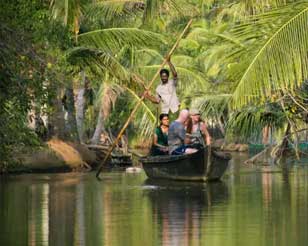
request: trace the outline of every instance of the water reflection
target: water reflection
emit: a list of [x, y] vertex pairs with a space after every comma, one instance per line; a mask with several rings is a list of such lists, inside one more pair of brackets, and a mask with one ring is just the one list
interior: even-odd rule
[[223, 182], [206, 184], [200, 183], [193, 183], [162, 181], [155, 181], [147, 180], [145, 184], [156, 188], [145, 192], [151, 201], [153, 217], [160, 230], [161, 245], [200, 245], [202, 240], [202, 226], [209, 216], [208, 215], [214, 208], [228, 199], [228, 188]]
[[76, 187], [76, 208], [74, 218], [75, 216], [75, 225], [74, 236], [75, 234], [74, 241], [74, 245], [86, 245], [85, 242], [85, 206], [84, 202], [85, 200], [84, 198], [85, 194], [84, 183], [79, 183]]
[[5, 179], [0, 178], [0, 246], [18, 245], [110, 245], [114, 246], [131, 245], [135, 246], [152, 245], [231, 245], [239, 246], [248, 244], [255, 245], [305, 245], [308, 240], [308, 168], [302, 165], [277, 170], [269, 166], [253, 172], [241, 172], [241, 167], [236, 166], [232, 169], [237, 171], [225, 178], [224, 182], [205, 184], [162, 181], [154, 182], [146, 179], [145, 174], [103, 173], [103, 182], [97, 182], [92, 174], [82, 174], [22, 175]]
[[33, 246], [38, 245], [48, 245], [49, 237], [49, 185], [45, 183], [38, 187], [39, 186], [32, 185], [29, 187], [31, 196], [30, 199], [30, 208], [28, 221], [29, 225], [29, 229], [28, 233], [29, 237], [28, 241], [28, 245]]

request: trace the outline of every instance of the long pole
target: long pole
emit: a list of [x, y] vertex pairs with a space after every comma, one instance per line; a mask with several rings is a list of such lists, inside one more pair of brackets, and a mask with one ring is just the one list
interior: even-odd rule
[[[99, 175], [105, 163], [108, 159], [111, 153], [116, 146], [121, 137], [128, 126], [130, 122], [134, 116], [142, 102], [145, 98], [145, 95], [142, 95], [142, 96], [135, 106], [136, 107], [132, 110], [131, 114], [127, 120], [119, 133], [117, 137], [109, 149], [103, 161], [99, 167], [97, 172], [95, 177], [99, 178]], [[146, 86], [146, 90], [149, 90], [152, 86], [156, 79], [159, 75], [160, 74], [160, 70], [163, 68], [167, 61], [171, 56], [177, 47], [180, 41], [183, 37], [189, 28], [192, 23], [192, 18], [188, 23], [185, 28], [181, 34], [178, 38], [176, 42], [171, 49], [158, 70], [157, 71], [147, 87]]]

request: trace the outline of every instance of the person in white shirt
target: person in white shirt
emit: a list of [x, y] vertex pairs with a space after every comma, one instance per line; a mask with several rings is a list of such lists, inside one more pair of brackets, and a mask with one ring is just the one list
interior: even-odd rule
[[168, 58], [167, 62], [172, 73], [173, 77], [172, 79], [169, 79], [169, 70], [163, 68], [160, 72], [161, 83], [157, 86], [156, 91], [156, 97], [150, 95], [149, 91], [145, 91], [145, 97], [149, 99], [151, 102], [159, 104], [160, 102], [161, 106], [161, 113], [165, 114], [169, 114], [169, 112], [174, 113], [178, 111], [180, 103], [176, 94], [176, 88], [178, 79], [177, 74], [175, 68], [171, 62]]

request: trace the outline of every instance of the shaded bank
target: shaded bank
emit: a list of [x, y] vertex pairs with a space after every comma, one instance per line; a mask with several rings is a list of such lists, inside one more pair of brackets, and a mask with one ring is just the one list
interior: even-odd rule
[[21, 151], [17, 151], [14, 155], [15, 158], [11, 161], [15, 165], [10, 165], [8, 169], [2, 171], [8, 173], [39, 172], [58, 172], [81, 171], [87, 171], [92, 169], [98, 164], [99, 160], [95, 152], [88, 149], [86, 145], [74, 143], [66, 142], [57, 139], [53, 139], [48, 141], [45, 146], [39, 148], [29, 149], [25, 149]]

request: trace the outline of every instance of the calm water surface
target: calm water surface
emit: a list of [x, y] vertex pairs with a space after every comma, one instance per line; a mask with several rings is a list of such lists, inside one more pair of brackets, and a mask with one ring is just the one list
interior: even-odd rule
[[204, 184], [199, 183], [155, 182], [147, 180], [145, 173], [133, 174], [118, 172], [109, 172], [102, 175], [103, 182], [96, 181], [94, 173], [82, 174], [77, 173], [59, 174], [34, 174], [0, 177], [0, 246], [19, 245], [130, 245], [138, 246], [151, 245], [262, 245], [308, 245], [308, 163], [291, 164], [284, 168], [272, 166], [255, 167], [242, 165], [242, 160], [247, 156], [236, 156], [231, 164], [228, 173], [220, 183]]

